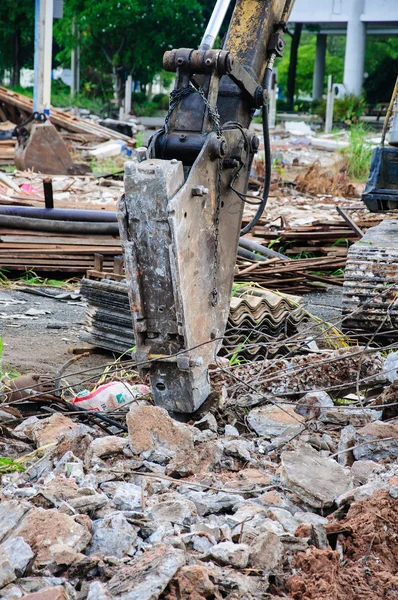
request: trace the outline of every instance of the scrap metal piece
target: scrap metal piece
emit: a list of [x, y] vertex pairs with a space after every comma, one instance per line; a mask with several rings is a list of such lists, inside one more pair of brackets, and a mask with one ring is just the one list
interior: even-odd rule
[[398, 336], [398, 248], [396, 244], [398, 233], [398, 220], [386, 219], [376, 227], [370, 228], [361, 239], [350, 247], [346, 264], [342, 303], [344, 322], [344, 329], [360, 333], [379, 334], [386, 332], [389, 339], [396, 340]]
[[41, 123], [33, 122], [26, 126], [24, 135], [19, 135], [15, 153], [15, 161], [16, 167], [22, 171], [32, 169], [37, 172], [49, 174], [78, 174], [84, 174], [91, 171], [89, 165], [73, 163], [72, 159], [64, 142], [54, 126], [48, 121]]

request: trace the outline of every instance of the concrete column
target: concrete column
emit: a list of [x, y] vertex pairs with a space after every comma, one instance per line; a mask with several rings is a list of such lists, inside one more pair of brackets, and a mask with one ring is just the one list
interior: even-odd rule
[[[74, 98], [76, 94], [78, 94], [80, 90], [80, 47], [79, 40], [80, 36], [78, 31], [77, 36], [76, 46], [71, 51], [71, 97]], [[72, 24], [72, 33], [74, 37], [76, 33], [76, 25], [74, 21]]]
[[35, 5], [35, 44], [34, 67], [35, 72], [34, 87], [34, 100], [33, 102], [34, 110], [42, 112], [45, 108], [49, 110], [51, 101], [51, 79], [52, 57], [53, 19], [53, 0], [36, 0]]
[[125, 115], [125, 119], [129, 119], [131, 110], [132, 90], [132, 76], [128, 75], [125, 85], [125, 100], [124, 107]]
[[332, 133], [333, 123], [334, 97], [333, 78], [330, 74], [328, 77], [327, 92], [326, 119], [325, 117], [325, 133], [328, 134]]
[[314, 100], [322, 97], [323, 93], [325, 71], [326, 51], [327, 35], [320, 33], [317, 36], [316, 45], [316, 49], [314, 69], [313, 82], [312, 95]]
[[364, 69], [365, 54], [366, 34], [366, 25], [360, 20], [364, 10], [365, 0], [351, 0], [351, 4], [348, 18], [344, 70], [344, 84], [348, 93], [359, 96], [362, 92]]

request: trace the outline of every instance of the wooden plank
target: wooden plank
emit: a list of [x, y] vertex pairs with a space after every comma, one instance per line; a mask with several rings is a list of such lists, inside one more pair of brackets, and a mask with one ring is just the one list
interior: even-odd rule
[[107, 246], [111, 246], [118, 247], [117, 238], [104, 236], [86, 237], [88, 236], [77, 237], [76, 234], [72, 237], [65, 237], [58, 234], [51, 236], [45, 236], [43, 232], [42, 233], [34, 237], [34, 239], [30, 239], [29, 235], [33, 232], [29, 232], [27, 236], [21, 235], [6, 235], [0, 234], [0, 243], [6, 243], [31, 244], [29, 243], [42, 244], [80, 245]]

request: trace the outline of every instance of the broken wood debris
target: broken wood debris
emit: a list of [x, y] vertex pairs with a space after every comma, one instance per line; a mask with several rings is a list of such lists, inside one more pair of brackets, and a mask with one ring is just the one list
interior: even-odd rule
[[[132, 143], [132, 138], [123, 134], [113, 130], [77, 117], [59, 109], [51, 108], [51, 121], [55, 126], [70, 132], [80, 134], [93, 134], [100, 140], [105, 141], [113, 139], [118, 140], [122, 140]], [[28, 118], [33, 111], [33, 100], [21, 94], [0, 86], [0, 107], [5, 117], [14, 123]]]

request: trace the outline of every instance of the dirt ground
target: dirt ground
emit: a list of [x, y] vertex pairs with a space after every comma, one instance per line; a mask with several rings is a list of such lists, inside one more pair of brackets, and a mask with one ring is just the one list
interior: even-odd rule
[[[76, 299], [55, 299], [25, 292], [21, 290], [11, 289], [3, 287], [0, 291], [0, 333], [3, 343], [3, 371], [12, 371], [24, 374], [31, 372], [42, 374], [54, 374], [66, 362], [74, 356], [72, 351], [88, 346], [79, 340], [79, 332], [83, 323], [85, 307], [84, 303]], [[79, 369], [104, 366], [114, 358], [111, 353], [98, 350], [93, 352], [79, 361]], [[59, 288], [36, 288], [40, 291], [54, 296], [66, 293], [75, 294]], [[35, 311], [45, 311], [45, 314], [30, 315], [25, 313]]]
[[[79, 340], [79, 333], [85, 317], [85, 303], [78, 299], [57, 299], [38, 295], [17, 289], [2, 287], [0, 291], [0, 335], [3, 340], [3, 371], [11, 370], [23, 374], [34, 372], [41, 374], [53, 374], [80, 350], [87, 349], [87, 344]], [[320, 318], [334, 322], [340, 316], [341, 288], [330, 288], [329, 292], [306, 294], [304, 298], [304, 307]], [[106, 366], [116, 357], [111, 352], [92, 349], [89, 356], [82, 358], [79, 362], [79, 369], [97, 367]], [[41, 287], [36, 289], [52, 296], [60, 294], [76, 294], [78, 289], [71, 292], [58, 288], [45, 288]], [[45, 311], [46, 314], [26, 315], [32, 311]], [[71, 367], [71, 371], [78, 367]]]

